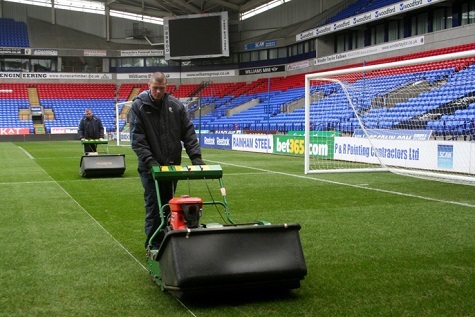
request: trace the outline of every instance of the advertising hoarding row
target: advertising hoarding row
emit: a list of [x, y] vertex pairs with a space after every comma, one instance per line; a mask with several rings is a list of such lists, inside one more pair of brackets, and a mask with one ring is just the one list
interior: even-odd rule
[[[385, 165], [397, 167], [475, 174], [475, 158], [469, 153], [475, 153], [475, 142], [458, 142], [438, 140], [428, 140], [424, 138], [410, 140], [406, 137], [402, 139], [391, 139], [377, 138], [369, 139], [358, 137], [342, 137], [329, 134], [311, 138], [310, 155], [317, 158], [330, 159], [360, 163], [379, 164], [380, 159]], [[305, 140], [303, 135], [262, 135], [240, 134], [209, 134], [200, 134], [200, 140], [202, 148], [211, 148], [297, 156], [304, 156]]]

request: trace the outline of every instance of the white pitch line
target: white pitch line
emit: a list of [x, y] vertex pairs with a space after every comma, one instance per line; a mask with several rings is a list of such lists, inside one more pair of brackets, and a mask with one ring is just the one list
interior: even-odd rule
[[11, 182], [0, 182], [0, 185], [6, 185], [4, 186], [11, 185], [32, 184], [40, 184], [57, 183], [55, 182], [62, 183], [84, 182], [110, 181], [123, 181], [134, 180], [139, 179], [138, 175], [137, 177], [129, 177], [125, 178], [121, 177], [112, 177], [104, 179], [96, 179], [92, 178], [88, 179], [77, 179], [71, 180], [57, 181], [53, 180], [37, 181], [31, 181]]
[[23, 181], [21, 182], [0, 182], [0, 185], [5, 185], [3, 186], [10, 185], [14, 185], [31, 184], [42, 184], [55, 183], [55, 181]]
[[381, 189], [358, 185], [328, 180], [319, 178], [311, 177], [304, 175], [298, 175], [287, 173], [274, 171], [242, 165], [234, 164], [223, 162], [208, 160], [206, 161], [217, 163], [223, 165], [228, 165], [237, 167], [246, 168], [254, 170], [273, 174], [277, 174], [286, 176], [319, 181], [338, 185], [351, 187], [361, 189], [379, 192], [408, 197], [437, 202], [450, 204], [462, 206], [466, 207], [475, 208], [475, 204], [471, 204], [454, 201], [445, 200], [428, 197], [417, 195], [399, 192]]
[[[265, 169], [217, 161], [207, 160], [207, 161], [220, 164], [250, 169], [266, 173], [283, 175], [285, 176], [318, 181], [349, 187], [380, 192], [409, 197], [438, 202], [463, 206], [468, 207], [475, 208], [475, 205], [471, 204], [457, 202], [438, 199], [416, 195], [368, 187], [364, 186], [345, 183], [311, 177], [304, 175], [298, 175], [287, 173], [268, 170]], [[56, 181], [40, 166], [39, 167], [46, 175], [53, 180], [48, 182], [56, 184], [69, 198], [79, 206], [84, 213], [85, 213], [110, 237], [132, 258], [147, 272], [147, 268], [136, 258], [106, 229], [83, 207]], [[177, 298], [173, 297], [193, 316], [197, 317], [186, 305]], [[31, 159], [35, 159], [34, 157], [21, 147], [18, 147]]]
[[22, 148], [23, 147], [18, 146], [29, 158], [34, 160], [35, 159], [29, 152]]
[[[122, 244], [104, 227], [78, 202], [55, 180], [40, 166], [38, 166], [52, 181], [49, 182], [56, 184], [74, 203], [78, 205], [81, 210], [97, 225], [114, 241], [134, 260], [138, 263], [143, 270], [148, 271], [146, 267], [135, 257], [132, 254], [126, 247]], [[195, 317], [197, 317], [180, 299], [174, 296], [175, 299], [186, 309], [188, 313]], [[31, 159], [35, 159], [32, 155], [22, 148], [18, 147]]]
[[[38, 166], [42, 171], [46, 175], [52, 180], [50, 181], [45, 181], [41, 183], [49, 182], [47, 183], [52, 183], [58, 186], [76, 205], [91, 219], [114, 241], [133, 259], [146, 271], [147, 271], [147, 269], [137, 258], [132, 255], [130, 251], [126, 249], [124, 245], [119, 242], [113, 235], [94, 218], [84, 207], [67, 192], [64, 188], [45, 171], [42, 167], [38, 165]], [[23, 148], [19, 147], [30, 159], [34, 159], [34, 157], [29, 153], [25, 150]]]

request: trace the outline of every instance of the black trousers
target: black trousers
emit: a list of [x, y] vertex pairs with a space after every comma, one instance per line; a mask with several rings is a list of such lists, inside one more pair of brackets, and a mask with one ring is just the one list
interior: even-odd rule
[[[147, 246], [150, 239], [161, 224], [161, 219], [160, 219], [158, 198], [155, 186], [155, 182], [150, 172], [148, 171], [139, 171], [141, 180], [144, 190], [145, 212], [145, 227], [144, 227], [146, 236], [145, 247]], [[160, 193], [160, 199], [162, 207], [169, 202], [169, 200], [173, 198], [176, 188], [178, 182], [161, 182], [158, 184]], [[168, 206], [164, 208], [165, 217], [165, 221], [167, 221], [170, 210]]]
[[84, 144], [84, 153], [95, 152], [97, 151], [97, 144]]

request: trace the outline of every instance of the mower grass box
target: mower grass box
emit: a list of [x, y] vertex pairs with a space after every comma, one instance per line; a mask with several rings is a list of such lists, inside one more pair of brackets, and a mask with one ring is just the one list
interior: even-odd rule
[[85, 153], [81, 158], [79, 166], [79, 174], [84, 177], [99, 177], [122, 176], [124, 173], [126, 168], [125, 163], [125, 154], [118, 154], [112, 155], [108, 153], [108, 140], [102, 139], [85, 139], [80, 141], [84, 145], [90, 144], [93, 145], [106, 145], [106, 149], [105, 154], [97, 152], [91, 152]]

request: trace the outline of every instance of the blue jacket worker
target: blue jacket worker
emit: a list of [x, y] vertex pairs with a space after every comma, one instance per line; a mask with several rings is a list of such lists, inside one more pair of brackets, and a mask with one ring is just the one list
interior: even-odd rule
[[[151, 166], [181, 165], [182, 151], [183, 146], [193, 165], [204, 165], [200, 147], [193, 124], [189, 118], [185, 106], [177, 99], [166, 92], [167, 78], [162, 72], [152, 73], [149, 83], [149, 89], [141, 93], [135, 98], [129, 113], [130, 133], [131, 146], [138, 158], [138, 170], [144, 190], [145, 210], [145, 232], [146, 236], [145, 247], [149, 245], [148, 241], [158, 228], [161, 222], [159, 211], [158, 199], [155, 186], [155, 182], [151, 174]], [[159, 187], [162, 206], [168, 203], [175, 193], [177, 182], [159, 182]], [[167, 218], [169, 213], [169, 209], [165, 211]]]
[[[104, 139], [104, 128], [101, 119], [96, 116], [92, 113], [91, 109], [87, 108], [85, 111], [85, 116], [80, 120], [78, 128], [78, 135], [80, 140], [89, 139]], [[96, 152], [97, 148], [97, 144], [84, 144], [84, 152], [87, 153], [92, 152]]]

